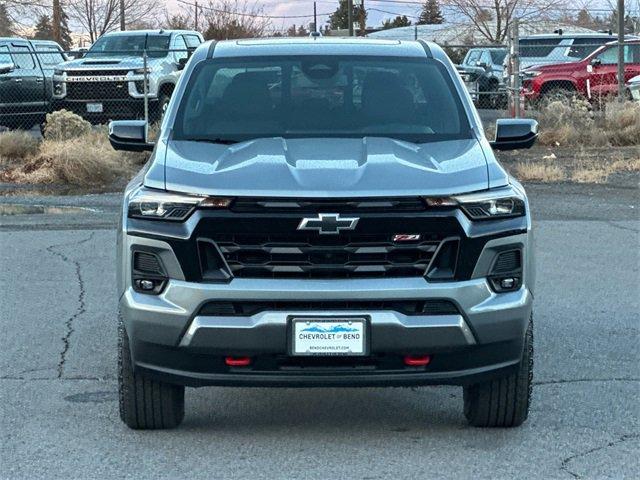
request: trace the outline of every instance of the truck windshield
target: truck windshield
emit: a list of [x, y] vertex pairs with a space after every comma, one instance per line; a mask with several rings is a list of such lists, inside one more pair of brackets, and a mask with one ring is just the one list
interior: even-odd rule
[[354, 57], [299, 56], [212, 59], [197, 65], [190, 78], [180, 105], [174, 127], [174, 139], [227, 142], [268, 137], [300, 138], [305, 137], [352, 137], [383, 136], [419, 143], [444, 140], [471, 138], [470, 126], [458, 93], [446, 68], [437, 61], [425, 59], [364, 56]]
[[123, 35], [120, 34], [104, 36], [98, 39], [84, 57], [126, 56], [135, 56], [142, 57], [146, 47], [148, 57], [157, 58], [166, 57], [169, 49], [170, 39], [170, 35], [161, 35], [141, 34]]

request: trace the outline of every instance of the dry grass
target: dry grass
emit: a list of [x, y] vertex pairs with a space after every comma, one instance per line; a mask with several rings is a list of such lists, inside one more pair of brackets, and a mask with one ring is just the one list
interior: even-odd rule
[[45, 140], [40, 144], [36, 153], [27, 159], [25, 163], [0, 173], [0, 181], [19, 183], [42, 184], [63, 183], [82, 186], [102, 186], [110, 184], [119, 177], [132, 175], [139, 167], [145, 157], [141, 155], [125, 155], [112, 149], [104, 132], [99, 129], [82, 136], [68, 140]]
[[617, 172], [640, 172], [640, 155], [638, 158], [618, 160], [614, 161], [611, 165], [612, 169]]
[[579, 183], [602, 183], [606, 182], [610, 174], [613, 173], [610, 168], [602, 167], [590, 167], [577, 169], [573, 171], [570, 178], [572, 182]]
[[8, 164], [14, 161], [23, 159], [33, 155], [38, 151], [39, 142], [34, 136], [25, 131], [15, 130], [17, 131], [12, 131], [0, 133], [0, 156], [3, 164]]
[[613, 146], [619, 146], [640, 145], [640, 102], [626, 102], [622, 104], [614, 103], [607, 105], [604, 118], [605, 130], [608, 134], [609, 144]]
[[520, 181], [543, 182], [558, 182], [565, 179], [565, 174], [563, 169], [556, 165], [547, 163], [523, 162], [515, 166], [515, 175]]
[[546, 146], [619, 146], [640, 145], [640, 102], [626, 102], [621, 104], [615, 101], [604, 105], [604, 112], [594, 112], [590, 105], [586, 100], [575, 98], [567, 101], [552, 101], [542, 106], [536, 117], [540, 126], [539, 144]]

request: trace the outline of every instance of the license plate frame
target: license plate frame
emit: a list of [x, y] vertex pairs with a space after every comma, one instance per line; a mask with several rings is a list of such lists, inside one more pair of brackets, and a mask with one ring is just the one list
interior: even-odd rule
[[86, 109], [87, 113], [102, 113], [104, 112], [104, 108], [103, 103], [87, 103], [86, 105]]
[[[297, 357], [316, 357], [329, 356], [352, 357], [360, 357], [369, 355], [369, 342], [370, 318], [366, 316], [298, 316], [288, 316], [288, 330], [287, 334], [289, 355]], [[329, 325], [333, 327], [342, 324], [355, 329], [353, 332], [333, 331], [313, 332], [311, 333], [330, 333], [336, 335], [340, 335], [360, 333], [362, 337], [359, 342], [352, 342], [360, 345], [359, 349], [354, 350], [350, 348], [345, 350], [320, 350], [313, 352], [308, 350], [302, 351], [302, 349], [296, 347], [306, 344], [304, 342], [296, 341], [296, 336], [300, 331], [296, 325], [314, 324], [324, 328]], [[341, 345], [345, 346], [348, 342], [343, 339], [337, 339]], [[326, 340], [316, 340], [321, 344], [329, 345]]]

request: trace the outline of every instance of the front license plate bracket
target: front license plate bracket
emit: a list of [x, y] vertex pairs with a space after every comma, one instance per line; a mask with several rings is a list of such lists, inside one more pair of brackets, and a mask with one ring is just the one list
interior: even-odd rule
[[320, 316], [306, 317], [293, 316], [288, 318], [288, 337], [289, 355], [294, 356], [365, 356], [369, 354], [369, 319], [363, 316], [325, 317]]

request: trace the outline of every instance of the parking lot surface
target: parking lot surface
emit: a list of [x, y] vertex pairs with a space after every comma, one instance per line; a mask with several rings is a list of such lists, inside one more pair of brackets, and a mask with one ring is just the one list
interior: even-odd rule
[[[532, 409], [529, 420], [518, 430], [468, 428], [462, 413], [462, 389], [454, 387], [337, 389], [264, 389], [216, 388], [187, 390], [185, 423], [175, 431], [139, 432], [128, 430], [118, 419], [115, 368], [116, 356], [115, 223], [118, 213], [118, 195], [38, 199], [2, 198], [0, 211], [13, 214], [0, 216], [0, 319], [3, 333], [0, 351], [0, 478], [22, 479], [147, 478], [282, 478], [305, 479], [527, 478], [562, 479], [638, 478], [640, 474], [640, 381], [639, 364], [640, 294], [638, 249], [640, 242], [637, 189], [567, 186], [530, 187], [537, 238], [538, 278], [535, 305], [535, 371]], [[16, 209], [16, 205], [85, 207], [90, 210], [42, 209], [41, 213]]]

